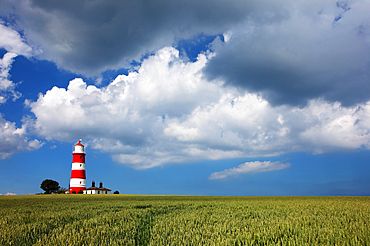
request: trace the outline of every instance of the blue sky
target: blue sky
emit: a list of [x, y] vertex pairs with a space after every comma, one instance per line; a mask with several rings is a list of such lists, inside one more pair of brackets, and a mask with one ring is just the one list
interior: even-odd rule
[[0, 164], [0, 195], [34, 194], [42, 191], [39, 187], [43, 179], [53, 179], [68, 189], [73, 147], [81, 137], [87, 153], [86, 160], [87, 183], [103, 181], [105, 187], [128, 194], [229, 195], [370, 195], [370, 96], [370, 23], [367, 16], [370, 6], [368, 1], [268, 1], [160, 1], [147, 2], [137, 1], [118, 2], [94, 1], [5, 1], [0, 2]]

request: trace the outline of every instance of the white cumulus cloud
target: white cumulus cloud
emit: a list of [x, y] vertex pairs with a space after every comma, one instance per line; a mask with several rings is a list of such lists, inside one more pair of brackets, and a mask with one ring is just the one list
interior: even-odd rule
[[14, 122], [6, 121], [0, 114], [0, 159], [10, 158], [14, 153], [28, 151], [33, 151], [39, 149], [44, 143], [36, 139], [30, 140], [27, 136], [27, 132], [26, 127], [24, 124], [21, 129], [16, 127]]
[[0, 104], [5, 102], [9, 99], [7, 98], [12, 97], [14, 101], [15, 100], [18, 99], [21, 95], [22, 94], [14, 90], [15, 86], [15, 84], [9, 79], [10, 75], [9, 76], [9, 71], [13, 62], [13, 58], [17, 56], [15, 53], [11, 53], [9, 52], [4, 55], [2, 59], [0, 59]]
[[14, 30], [11, 26], [5, 26], [0, 20], [0, 48], [3, 48], [9, 52], [14, 53], [18, 55], [22, 55], [28, 57], [32, 54], [32, 49], [25, 41], [18, 32]]
[[210, 180], [214, 180], [219, 179], [223, 180], [231, 178], [236, 178], [246, 174], [253, 174], [261, 172], [275, 171], [280, 170], [287, 168], [288, 168], [292, 165], [289, 163], [275, 162], [265, 161], [263, 162], [257, 161], [253, 162], [247, 162], [236, 167], [222, 171], [213, 173], [207, 178]]
[[28, 57], [32, 54], [32, 48], [28, 45], [18, 32], [9, 27], [5, 26], [0, 20], [0, 48], [4, 48], [7, 52], [0, 61], [0, 104], [6, 102], [10, 97], [14, 100], [18, 99], [21, 95], [21, 93], [15, 90], [16, 86], [14, 82], [10, 80], [10, 76], [9, 72], [16, 56], [21, 55]]
[[81, 79], [71, 80], [67, 88], [54, 87], [45, 93], [40, 95], [37, 101], [27, 103], [36, 118], [27, 122], [34, 129], [36, 134], [49, 140], [74, 141], [80, 138], [89, 139], [89, 146], [111, 154], [115, 161], [136, 169], [144, 169], [171, 163], [186, 163], [204, 160], [215, 160], [246, 157], [270, 156], [299, 151], [318, 153], [366, 148], [370, 149], [370, 103], [363, 103], [350, 107], [343, 107], [339, 102], [331, 103], [321, 99], [310, 100], [305, 107], [284, 106], [274, 107], [258, 94], [240, 91], [230, 86], [225, 87], [222, 80], [209, 82], [202, 72], [209, 59], [206, 55], [199, 55], [198, 60], [194, 62], [184, 62], [179, 56], [178, 50], [167, 46], [145, 60], [138, 71], [119, 76], [107, 86], [99, 88], [93, 85], [88, 85]]
[[[0, 104], [6, 103], [10, 98], [14, 101], [23, 95], [15, 90], [16, 84], [11, 79], [10, 71], [15, 58], [19, 55], [30, 57], [32, 54], [32, 49], [21, 36], [21, 35], [10, 26], [6, 26], [3, 22], [0, 21], [0, 47], [7, 51], [0, 60]], [[29, 139], [28, 135], [27, 124], [23, 124], [21, 128], [17, 128], [15, 122], [6, 121], [0, 113], [0, 159], [10, 158], [14, 153], [37, 150], [43, 145], [43, 142], [36, 139]]]

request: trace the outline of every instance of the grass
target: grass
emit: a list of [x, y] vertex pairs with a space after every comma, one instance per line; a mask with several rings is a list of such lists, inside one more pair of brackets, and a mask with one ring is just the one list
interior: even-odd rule
[[40, 195], [36, 196], [0, 196], [0, 245], [370, 245], [370, 197], [218, 197], [196, 196], [146, 196], [124, 195]]

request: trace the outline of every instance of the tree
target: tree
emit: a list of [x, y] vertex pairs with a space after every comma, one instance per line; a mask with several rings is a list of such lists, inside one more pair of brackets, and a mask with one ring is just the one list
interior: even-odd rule
[[113, 194], [119, 194], [119, 191], [117, 189], [116, 192], [115, 190]]
[[49, 179], [44, 180], [39, 187], [45, 191], [44, 194], [51, 194], [49, 193], [54, 192], [56, 193], [60, 188], [59, 183], [56, 181]]

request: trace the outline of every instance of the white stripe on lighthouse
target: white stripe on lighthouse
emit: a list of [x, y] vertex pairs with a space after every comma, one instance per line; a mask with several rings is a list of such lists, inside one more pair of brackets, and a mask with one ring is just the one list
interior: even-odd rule
[[85, 163], [72, 163], [72, 170], [85, 170]]
[[72, 178], [70, 181], [70, 187], [86, 187], [86, 179], [78, 179]]

